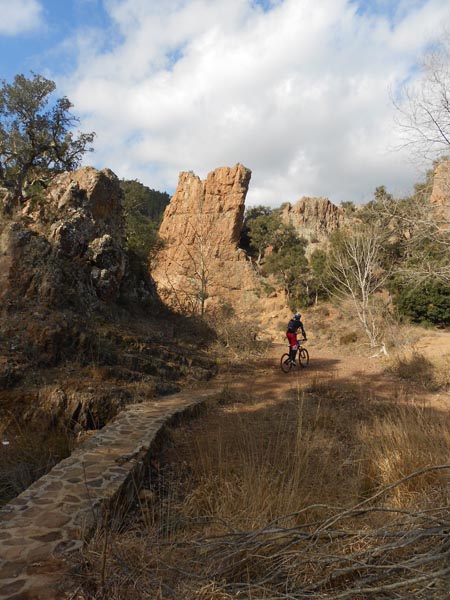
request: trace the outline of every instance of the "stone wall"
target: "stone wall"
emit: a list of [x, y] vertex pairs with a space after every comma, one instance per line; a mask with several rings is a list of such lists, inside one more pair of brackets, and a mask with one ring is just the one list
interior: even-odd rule
[[16, 498], [0, 510], [0, 600], [60, 600], [67, 597], [69, 576], [64, 559], [68, 553], [80, 551], [97, 526], [102, 526], [106, 517], [110, 520], [121, 516], [136, 498], [142, 485], [148, 462], [158, 447], [158, 439], [165, 426], [185, 415], [195, 415], [198, 407], [214, 392], [210, 391], [176, 395], [163, 400], [147, 402], [129, 407], [112, 422], [84, 443], [68, 458], [63, 461]]

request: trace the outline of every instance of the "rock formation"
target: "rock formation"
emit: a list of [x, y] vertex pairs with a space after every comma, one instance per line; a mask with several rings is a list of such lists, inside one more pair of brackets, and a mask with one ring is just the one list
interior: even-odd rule
[[434, 172], [433, 185], [430, 201], [431, 204], [439, 206], [445, 206], [450, 208], [450, 161], [445, 161], [438, 165]]
[[306, 238], [310, 243], [307, 250], [310, 251], [319, 244], [324, 243], [328, 238], [331, 233], [343, 225], [344, 221], [344, 211], [339, 207], [334, 205], [326, 198], [306, 197], [302, 197], [295, 205], [287, 204], [284, 208], [282, 215], [284, 221], [293, 225], [299, 236]]
[[240, 314], [251, 308], [257, 300], [255, 292], [259, 287], [258, 278], [244, 251], [238, 248], [244, 213], [244, 204], [251, 175], [251, 171], [238, 163], [235, 167], [223, 167], [210, 172], [204, 182], [192, 172], [180, 172], [178, 186], [165, 212], [160, 229], [160, 235], [166, 245], [158, 255], [152, 274], [161, 296], [172, 305], [187, 312], [202, 312], [205, 306], [222, 302], [230, 303]]
[[99, 301], [113, 303], [118, 301], [121, 291], [121, 287], [128, 270], [127, 255], [124, 246], [124, 217], [122, 211], [122, 194], [117, 177], [109, 170], [98, 171], [92, 168], [85, 168], [71, 173], [65, 173], [55, 178], [50, 188], [38, 199], [30, 199], [16, 215], [14, 219], [3, 219], [0, 227], [0, 271], [2, 279], [0, 298], [4, 303], [14, 303], [22, 306], [28, 301], [33, 301], [43, 306], [55, 308], [91, 309], [99, 306]]
[[11, 213], [9, 209], [0, 216], [0, 388], [12, 386], [20, 375], [36, 366], [52, 367], [66, 358], [91, 354], [98, 337], [88, 322], [95, 314], [110, 315], [131, 306], [137, 310], [157, 302], [156, 289], [144, 267], [140, 270], [135, 268], [125, 247], [124, 232], [123, 198], [118, 179], [109, 169], [100, 171], [89, 167], [57, 176], [48, 188], [27, 199]]

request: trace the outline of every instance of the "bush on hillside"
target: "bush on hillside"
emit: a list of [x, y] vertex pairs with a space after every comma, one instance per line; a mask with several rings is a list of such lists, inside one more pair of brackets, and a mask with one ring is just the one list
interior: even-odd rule
[[434, 282], [426, 282], [420, 285], [405, 285], [400, 288], [394, 298], [394, 303], [400, 315], [408, 317], [412, 322], [423, 324], [450, 325], [450, 286], [436, 281]]
[[121, 187], [124, 193], [124, 203], [125, 211], [127, 243], [130, 250], [146, 263], [147, 263], [151, 254], [160, 247], [158, 235], [158, 230], [162, 217], [165, 208], [169, 202], [170, 198], [166, 192], [159, 192], [148, 187], [135, 180], [121, 180]]
[[226, 353], [230, 353], [236, 356], [242, 356], [261, 355], [266, 349], [266, 343], [258, 340], [258, 329], [254, 321], [237, 316], [234, 309], [230, 304], [223, 302], [213, 310], [209, 311], [206, 320], [208, 324], [214, 331], [217, 337], [216, 341], [220, 349]]

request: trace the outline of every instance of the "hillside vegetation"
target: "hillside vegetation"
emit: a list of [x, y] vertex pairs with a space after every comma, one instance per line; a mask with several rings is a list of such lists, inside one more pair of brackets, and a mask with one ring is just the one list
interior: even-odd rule
[[284, 218], [283, 207], [274, 209], [263, 206], [247, 210], [241, 244], [248, 249], [263, 277], [267, 278], [269, 288], [282, 287], [292, 310], [313, 305], [322, 300], [334, 298], [342, 300], [351, 299], [355, 315], [372, 348], [388, 342], [384, 321], [410, 321], [424, 325], [450, 325], [450, 256], [448, 252], [450, 210], [447, 193], [445, 203], [436, 202], [436, 188], [447, 192], [450, 177], [447, 158], [434, 163], [425, 181], [417, 184], [412, 195], [405, 198], [395, 198], [381, 185], [375, 190], [373, 200], [361, 207], [346, 202], [341, 208], [343, 213], [341, 226], [320, 244], [312, 244]]

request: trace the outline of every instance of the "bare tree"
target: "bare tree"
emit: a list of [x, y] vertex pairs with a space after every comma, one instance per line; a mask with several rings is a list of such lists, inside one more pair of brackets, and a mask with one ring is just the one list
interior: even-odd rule
[[390, 272], [384, 264], [382, 250], [385, 237], [374, 227], [367, 227], [361, 226], [350, 232], [341, 232], [335, 238], [330, 248], [327, 264], [327, 278], [329, 282], [329, 292], [336, 297], [350, 299], [360, 324], [369, 340], [371, 347], [381, 346], [379, 322], [377, 311], [375, 307], [375, 295], [383, 286], [389, 276]]
[[188, 246], [184, 246], [189, 259], [185, 266], [185, 277], [190, 283], [188, 292], [195, 301], [198, 313], [203, 317], [205, 313], [206, 305], [206, 301], [209, 295], [209, 287], [212, 268], [213, 251], [212, 242], [211, 229], [212, 221], [210, 216], [205, 213], [203, 203], [200, 203], [199, 212], [196, 218], [190, 221], [189, 226], [191, 233], [192, 244]]
[[406, 276], [418, 284], [432, 280], [450, 284], [450, 162], [448, 156], [450, 152], [450, 29], [443, 33], [438, 44], [426, 54], [421, 64], [420, 77], [414, 82], [403, 87], [394, 103], [398, 111], [398, 123], [404, 134], [404, 145], [417, 153], [421, 158], [434, 159], [433, 168], [428, 174], [426, 183], [416, 187], [415, 193], [403, 208], [401, 203], [392, 203], [386, 207], [386, 212], [395, 224], [398, 233], [408, 231], [409, 235], [403, 240], [407, 256], [414, 255], [413, 268], [406, 262], [399, 268], [404, 270]]
[[180, 240], [176, 255], [171, 256], [171, 263], [176, 266], [167, 265], [165, 272], [165, 290], [161, 289], [160, 292], [171, 304], [176, 305], [181, 312], [192, 314], [199, 314], [203, 317], [206, 310], [206, 303], [208, 298], [216, 251], [216, 242], [214, 238], [214, 215], [206, 212], [203, 198], [199, 198], [197, 213], [188, 215], [185, 232], [184, 239]]
[[439, 45], [424, 57], [421, 67], [421, 76], [417, 81], [402, 88], [398, 98], [393, 101], [399, 112], [398, 122], [404, 134], [405, 146], [411, 147], [427, 158], [434, 157], [450, 149], [450, 31], [443, 35]]
[[[375, 226], [387, 233], [388, 241], [392, 247], [396, 246], [397, 259], [394, 270], [416, 286], [431, 281], [438, 281], [444, 284], [450, 284], [450, 162], [442, 160], [433, 162], [433, 167], [427, 174], [426, 182], [416, 184], [414, 192], [409, 198], [395, 199], [389, 194], [375, 194], [375, 200], [367, 205], [361, 213], [362, 220]], [[434, 202], [429, 202], [432, 196]], [[382, 189], [377, 187], [376, 192]]]

